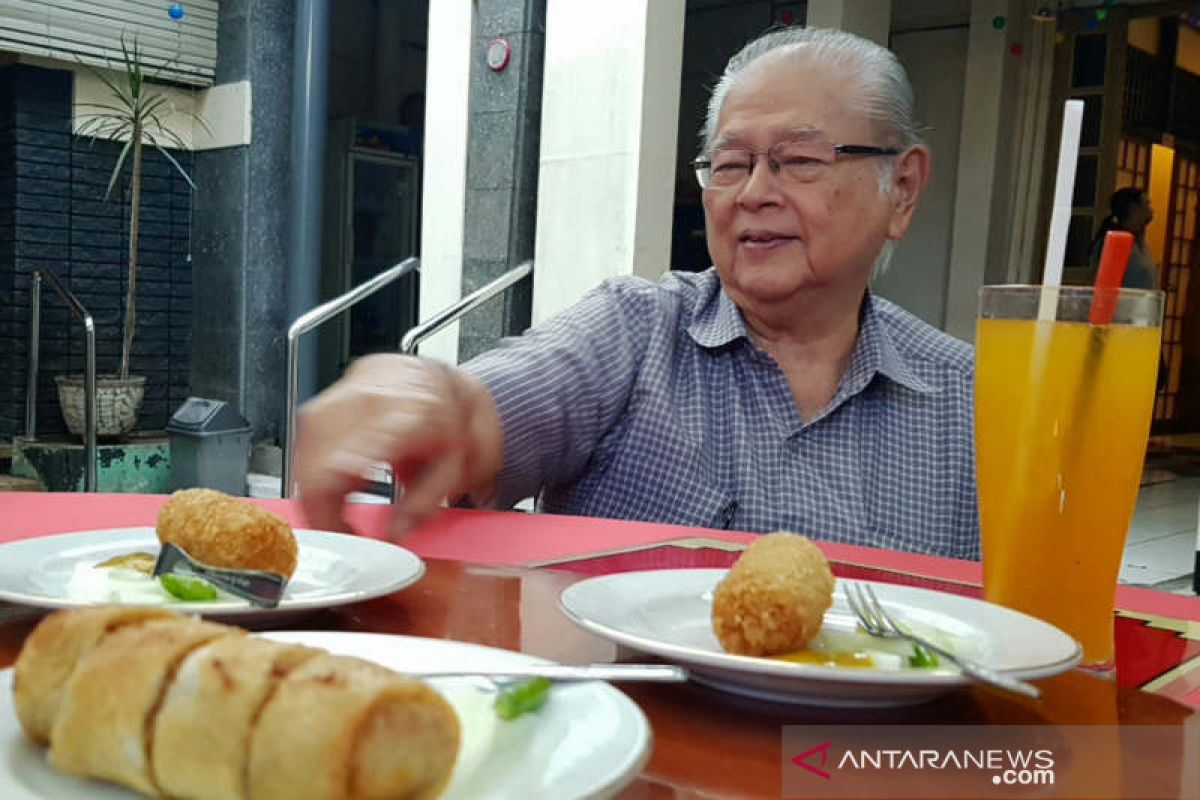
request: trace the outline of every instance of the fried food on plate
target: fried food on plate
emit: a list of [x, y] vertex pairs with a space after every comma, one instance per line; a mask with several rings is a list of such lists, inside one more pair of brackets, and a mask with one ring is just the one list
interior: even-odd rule
[[[69, 774], [112, 781], [149, 795], [210, 800], [413, 800], [436, 797], [448, 782], [457, 761], [461, 734], [458, 716], [446, 700], [429, 685], [360, 659], [330, 655], [320, 650], [249, 637], [241, 630], [159, 610], [159, 618], [132, 619], [99, 637], [72, 665], [50, 732], [49, 764]], [[95, 638], [99, 608], [59, 611], [46, 618], [29, 639], [43, 644], [21, 650], [16, 670], [26, 677], [45, 667], [62, 672], [62, 665], [45, 661], [44, 646], [55, 639], [76, 654], [84, 649], [70, 637]], [[52, 682], [27, 680], [24, 691], [51, 686]]]
[[180, 665], [155, 717], [151, 750], [155, 783], [166, 796], [212, 800], [243, 800], [247, 762], [258, 713], [281, 679], [302, 663], [323, 653], [317, 649], [246, 637], [225, 637], [193, 651]]
[[52, 614], [46, 617], [26, 639], [15, 667], [13, 688], [15, 708], [20, 722], [26, 732], [36, 743], [48, 745], [54, 721], [58, 716], [63, 690], [80, 659], [87, 655], [102, 638], [121, 627], [154, 619], [174, 616], [168, 611], [158, 608], [105, 606], [81, 609], [71, 614]]
[[294, 800], [298, 798], [436, 798], [451, 776], [457, 757], [460, 733], [457, 715], [440, 695], [421, 681], [403, 679], [380, 665], [350, 657], [324, 655], [304, 663], [283, 680], [257, 722], [250, 751], [248, 778], [249, 796], [255, 800]]
[[818, 547], [805, 537], [785, 532], [777, 532], [760, 537], [746, 549], [715, 589], [712, 606], [712, 625], [719, 642], [726, 651], [741, 655], [770, 656], [802, 649], [820, 628], [824, 614], [832, 604], [834, 579], [827, 560]]
[[254, 503], [209, 489], [198, 488], [176, 491], [158, 513], [156, 529], [159, 540], [177, 545], [200, 562], [219, 567], [268, 571], [290, 578], [296, 569], [298, 550], [295, 537], [286, 521]]
[[84, 777], [94, 777], [117, 782], [147, 794], [157, 794], [150, 772], [150, 764], [145, 742], [151, 718], [176, 666], [192, 650], [218, 637], [243, 634], [242, 630], [187, 617], [159, 619], [123, 627], [103, 637], [88, 654], [79, 661], [64, 690], [58, 714], [52, 730], [48, 762], [60, 771]]

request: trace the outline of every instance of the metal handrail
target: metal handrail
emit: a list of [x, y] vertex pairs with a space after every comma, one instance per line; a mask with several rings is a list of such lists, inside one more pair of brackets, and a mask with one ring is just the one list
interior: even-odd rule
[[[420, 343], [456, 321], [485, 302], [529, 275], [533, 272], [533, 261], [526, 261], [434, 315], [431, 319], [410, 329], [401, 339], [400, 348], [403, 353], [414, 355]], [[402, 486], [393, 473], [392, 480], [391, 502], [396, 504], [402, 493]]]
[[298, 393], [299, 337], [407, 274], [419, 270], [419, 258], [410, 257], [336, 298], [316, 307], [297, 318], [289, 328], [287, 336], [287, 372], [284, 450], [282, 454], [282, 495], [286, 498], [292, 497], [294, 492], [292, 477], [294, 472], [293, 460], [296, 428], [296, 398]]
[[65, 288], [50, 270], [37, 270], [33, 272], [30, 293], [30, 327], [29, 340], [30, 348], [27, 374], [26, 415], [25, 422], [26, 436], [32, 439], [36, 434], [37, 391], [39, 372], [41, 284], [44, 279], [78, 320], [82, 322], [85, 332], [85, 383], [84, 490], [91, 493], [97, 491], [97, 410], [96, 406], [95, 329], [93, 317], [69, 289]]
[[480, 305], [532, 273], [533, 269], [533, 261], [526, 261], [455, 303], [434, 315], [431, 319], [412, 328], [402, 337], [400, 348], [403, 353], [414, 354], [419, 344]]

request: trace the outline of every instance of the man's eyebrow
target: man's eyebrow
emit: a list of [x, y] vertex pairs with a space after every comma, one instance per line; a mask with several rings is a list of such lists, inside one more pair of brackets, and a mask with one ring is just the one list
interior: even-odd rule
[[[787, 140], [819, 138], [823, 136], [823, 132], [815, 126], [807, 124], [802, 124], [783, 129], [780, 141]], [[736, 133], [720, 135], [713, 143], [713, 149], [720, 149], [728, 147], [746, 147], [746, 140], [744, 136]]]
[[793, 139], [808, 139], [823, 137], [823, 132], [818, 128], [812, 125], [805, 124], [792, 127], [785, 132], [786, 138]]

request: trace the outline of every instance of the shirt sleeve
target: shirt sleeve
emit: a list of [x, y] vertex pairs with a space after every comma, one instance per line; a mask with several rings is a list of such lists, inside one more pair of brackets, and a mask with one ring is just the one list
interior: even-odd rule
[[629, 279], [608, 281], [572, 307], [524, 335], [503, 340], [497, 349], [482, 354], [463, 366], [490, 388], [503, 427], [503, 463], [491, 504], [506, 509], [521, 499], [538, 494], [546, 482], [568, 483], [581, 476], [598, 442], [617, 422], [627, 406], [655, 319], [652, 283]]

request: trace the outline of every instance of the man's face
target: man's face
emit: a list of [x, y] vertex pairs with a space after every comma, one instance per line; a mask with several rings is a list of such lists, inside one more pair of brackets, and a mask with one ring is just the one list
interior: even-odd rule
[[[712, 182], [703, 194], [708, 250], [729, 295], [741, 307], [787, 302], [799, 292], [821, 288], [854, 292], [866, 287], [874, 261], [888, 238], [899, 238], [907, 227], [915, 201], [896, 203], [895, 192], [880, 192], [878, 157], [845, 156], [817, 171], [817, 177], [803, 181], [788, 180], [784, 171], [773, 173], [764, 151], [798, 136], [822, 136], [828, 143], [884, 146], [867, 118], [854, 108], [853, 82], [792, 58], [769, 55], [746, 69], [727, 93], [718, 122], [714, 148], [759, 151], [749, 176], [736, 185], [717, 186]], [[923, 150], [920, 164], [928, 169]]]

